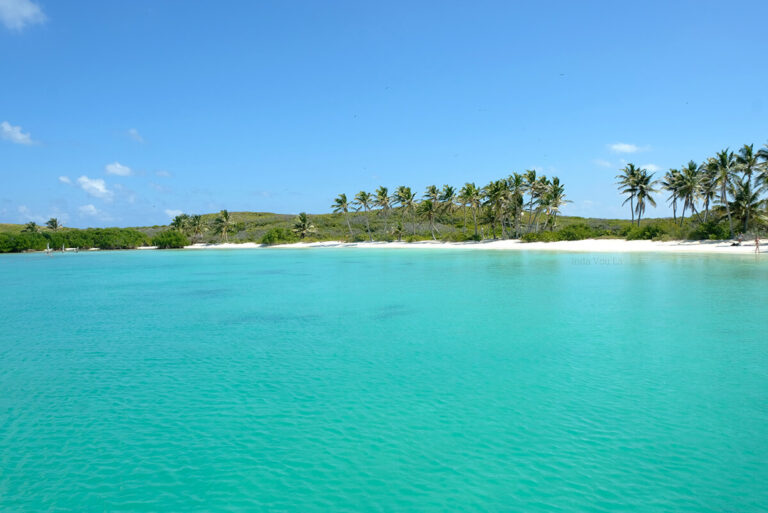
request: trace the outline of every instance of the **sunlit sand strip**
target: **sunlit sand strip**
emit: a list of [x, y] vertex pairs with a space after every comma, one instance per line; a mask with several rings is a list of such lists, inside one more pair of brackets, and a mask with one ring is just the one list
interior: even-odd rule
[[[693, 253], [726, 254], [755, 254], [754, 241], [745, 242], [738, 246], [732, 246], [730, 241], [669, 241], [665, 242], [644, 240], [630, 241], [619, 239], [587, 239], [576, 241], [542, 242], [524, 243], [517, 240], [503, 240], [476, 242], [456, 242], [422, 241], [410, 243], [400, 242], [365, 242], [347, 243], [339, 241], [329, 241], [305, 243], [298, 243], [268, 246], [250, 242], [242, 243], [196, 244], [187, 247], [184, 249], [267, 249], [334, 248], [441, 249], [496, 250], [515, 250], [519, 251], [540, 250], [574, 252], [623, 253], [638, 252]], [[768, 241], [761, 240], [761, 250], [768, 251]]]

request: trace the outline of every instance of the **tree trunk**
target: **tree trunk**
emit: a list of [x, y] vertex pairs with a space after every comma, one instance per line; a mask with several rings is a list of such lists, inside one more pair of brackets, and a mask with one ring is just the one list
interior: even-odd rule
[[350, 222], [349, 219], [349, 215], [347, 214], [345, 214], [345, 216], [348, 226], [350, 237], [351, 239], [353, 235]]
[[677, 200], [675, 198], [673, 201], [673, 221], [676, 225], [677, 224], [676, 213], [676, 204]]
[[473, 213], [474, 229], [474, 233], [476, 239], [478, 235], [477, 213], [476, 207], [473, 207]]
[[721, 190], [721, 199], [726, 209], [729, 224], [730, 238], [733, 238], [734, 233], [733, 228], [732, 219], [730, 209], [728, 205], [727, 199], [726, 186], [725, 182], [723, 182]]
[[632, 224], [634, 224], [634, 194], [630, 196], [630, 200], [631, 216]]
[[369, 241], [372, 242], [372, 237], [370, 229], [369, 218], [367, 208], [364, 213], [366, 220], [366, 226], [369, 237]]

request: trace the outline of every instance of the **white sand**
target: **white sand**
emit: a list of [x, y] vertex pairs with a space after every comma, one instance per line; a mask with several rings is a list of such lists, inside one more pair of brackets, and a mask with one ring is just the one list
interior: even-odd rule
[[[634, 252], [695, 253], [722, 254], [754, 254], [754, 241], [746, 241], [740, 246], [731, 246], [731, 241], [676, 241], [664, 242], [643, 240], [637, 241], [628, 241], [621, 239], [588, 239], [577, 241], [543, 242], [523, 243], [518, 240], [503, 240], [476, 242], [446, 242], [424, 241], [411, 243], [399, 242], [367, 242], [347, 243], [339, 241], [329, 241], [309, 243], [299, 243], [268, 246], [250, 242], [244, 243], [194, 244], [184, 249], [248, 249], [252, 248], [276, 250], [282, 249], [311, 248], [377, 248], [400, 249], [408, 248], [431, 249], [503, 250], [516, 250], [520, 251], [535, 250], [574, 252], [621, 253]], [[768, 253], [768, 241], [761, 239], [761, 250]]]

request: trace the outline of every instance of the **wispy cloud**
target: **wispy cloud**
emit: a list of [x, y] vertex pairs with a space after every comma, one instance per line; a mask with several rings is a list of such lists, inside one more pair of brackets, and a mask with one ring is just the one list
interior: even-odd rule
[[159, 177], [170, 177], [173, 175], [168, 171], [164, 170], [160, 170], [155, 172], [155, 175]]
[[78, 210], [81, 216], [85, 216], [94, 217], [100, 216], [101, 212], [100, 210], [96, 208], [93, 204], [89, 204], [78, 207]]
[[0, 21], [10, 30], [20, 31], [29, 25], [40, 23], [45, 23], [46, 17], [39, 5], [29, 0], [0, 0]]
[[114, 196], [113, 191], [109, 190], [104, 180], [96, 178], [90, 178], [86, 176], [80, 176], [77, 181], [79, 185], [84, 191], [90, 195], [110, 202]]
[[183, 214], [183, 211], [179, 210], [171, 209], [165, 209], [165, 213], [168, 217], [173, 218], [175, 217]]
[[70, 184], [72, 183], [69, 177], [65, 176], [59, 176], [58, 179], [61, 183]]
[[107, 174], [121, 176], [129, 176], [133, 173], [131, 169], [127, 166], [123, 165], [118, 162], [114, 162], [105, 166], [105, 170]]
[[650, 164], [645, 164], [641, 166], [643, 168], [651, 172], [656, 172], [660, 170], [661, 168], [655, 164], [649, 163]]
[[617, 153], [635, 153], [641, 151], [643, 151], [648, 148], [642, 148], [634, 144], [620, 142], [609, 145], [610, 150]]
[[[14, 126], [4, 120], [0, 125], [0, 137], [13, 143], [17, 144], [30, 145], [34, 142], [31, 138], [31, 134], [23, 132], [21, 126]], [[4, 0], [0, 0], [0, 5], [1, 5]]]
[[32, 213], [28, 207], [24, 205], [20, 205], [18, 208], [19, 213], [25, 221], [33, 221], [39, 224], [43, 224], [46, 222], [46, 218], [44, 216]]
[[595, 159], [593, 162], [597, 165], [601, 167], [605, 167], [607, 168], [614, 167], [612, 163], [609, 161], [601, 159]]
[[129, 137], [135, 141], [140, 143], [144, 143], [144, 139], [137, 129], [133, 128], [130, 128], [127, 132]]

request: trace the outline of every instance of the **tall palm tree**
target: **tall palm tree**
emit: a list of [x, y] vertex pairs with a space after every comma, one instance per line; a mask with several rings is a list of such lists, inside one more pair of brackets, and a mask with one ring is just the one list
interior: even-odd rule
[[700, 194], [704, 208], [704, 222], [708, 222], [710, 207], [717, 195], [717, 168], [716, 161], [711, 158], [701, 164], [700, 171], [701, 175]]
[[230, 213], [226, 210], [221, 210], [220, 214], [215, 218], [214, 223], [214, 233], [221, 235], [224, 242], [228, 242], [228, 234], [233, 230], [234, 224]]
[[300, 239], [303, 239], [312, 234], [316, 233], [316, 229], [314, 225], [311, 221], [308, 216], [305, 212], [301, 212], [297, 217], [293, 228], [293, 232], [299, 235]]
[[477, 219], [478, 209], [481, 207], [483, 194], [474, 183], [467, 183], [464, 187], [467, 204], [472, 210], [474, 226], [474, 235], [476, 239], [478, 236], [478, 226]]
[[618, 180], [617, 184], [621, 193], [629, 196], [622, 204], [630, 203], [630, 208], [633, 224], [634, 222], [634, 214], [635, 210], [634, 206], [634, 202], [638, 189], [638, 177], [639, 179], [641, 169], [637, 167], [632, 163], [628, 163], [625, 167], [621, 169], [622, 174], [615, 176]]
[[412, 215], [412, 231], [414, 236], [416, 232], [415, 221], [416, 194], [412, 191], [410, 187], [404, 186], [399, 186], [396, 190], [394, 195], [395, 201], [401, 208], [401, 222], [404, 224], [406, 214], [411, 213]]
[[525, 181], [524, 192], [529, 193], [528, 214], [529, 227], [531, 225], [533, 216], [533, 207], [536, 197], [536, 190], [537, 178], [535, 170], [526, 170], [523, 176]]
[[515, 238], [520, 238], [520, 221], [521, 223], [524, 204], [525, 180], [522, 174], [514, 173], [507, 179], [507, 188], [510, 194], [510, 201], [509, 203], [510, 213], [513, 217], [514, 223]]
[[467, 183], [459, 190], [456, 200], [462, 209], [463, 213], [463, 231], [466, 235], [467, 221], [467, 209], [469, 202], [469, 189], [471, 186], [471, 184]]
[[491, 215], [491, 226], [493, 239], [496, 239], [495, 226], [497, 222], [501, 225], [503, 238], [505, 234], [505, 230], [503, 220], [507, 188], [505, 180], [497, 180], [489, 183], [483, 190], [485, 197], [484, 206], [487, 206]]
[[202, 215], [194, 215], [189, 218], [188, 226], [193, 238], [199, 240], [202, 236], [205, 229], [205, 226]]
[[700, 195], [702, 177], [699, 168], [694, 161], [690, 161], [687, 165], [682, 168], [678, 178], [678, 187], [677, 191], [680, 198], [683, 199], [683, 208], [681, 216], [681, 227], [685, 216], [686, 209], [690, 208], [692, 216], [697, 214], [696, 209], [696, 203]]
[[57, 231], [61, 226], [57, 218], [50, 218], [46, 223], [46, 225], [49, 229], [53, 231]]
[[548, 223], [551, 217], [551, 226], [553, 230], [556, 229], [556, 218], [562, 206], [571, 201], [566, 199], [564, 186], [560, 182], [559, 177], [553, 177], [550, 183], [549, 190], [546, 194], [546, 202], [548, 210]]
[[39, 231], [39, 227], [36, 222], [27, 222], [22, 232], [31, 233], [38, 233]]
[[449, 185], [445, 184], [442, 188], [439, 199], [440, 201], [441, 210], [448, 215], [452, 215], [456, 207], [456, 191], [454, 187]]
[[380, 209], [385, 219], [385, 232], [388, 231], [388, 219], [392, 201], [389, 195], [387, 187], [381, 186], [376, 189], [374, 201], [373, 205]]
[[535, 222], [535, 231], [538, 232], [538, 220], [539, 214], [543, 211], [545, 206], [541, 201], [546, 193], [549, 189], [550, 183], [546, 176], [540, 176], [533, 186], [533, 191], [532, 193], [535, 198], [536, 204], [536, 208], [534, 218], [529, 225], [529, 232]]
[[434, 222], [436, 216], [438, 212], [438, 204], [434, 202], [430, 199], [424, 199], [418, 206], [417, 210], [419, 214], [423, 216], [428, 220], [430, 228], [431, 233], [433, 240], [437, 240], [435, 234], [436, 230], [437, 230]]
[[736, 163], [735, 168], [736, 170], [741, 172], [751, 181], [752, 174], [760, 169], [759, 160], [759, 152], [755, 153], [752, 144], [748, 145], [745, 144], [741, 149], [740, 147], [738, 154], [735, 158]]
[[760, 197], [760, 191], [752, 186], [752, 182], [748, 175], [743, 176], [735, 179], [731, 182], [730, 192], [733, 198], [731, 205], [735, 216], [741, 220], [743, 224], [742, 230], [744, 234], [748, 231], [750, 220], [758, 216], [761, 203]]
[[635, 193], [636, 204], [635, 208], [637, 215], [637, 223], [639, 227], [643, 213], [645, 212], [646, 201], [655, 208], [656, 203], [652, 195], [658, 191], [654, 187], [656, 183], [653, 179], [654, 173], [648, 173], [646, 169], [641, 169], [638, 175], [636, 194]]
[[759, 185], [764, 188], [768, 188], [768, 143], [766, 143], [763, 148], [760, 149], [757, 154], [761, 160], [760, 167], [760, 173], [756, 179]]
[[363, 209], [366, 223], [366, 227], [369, 239], [372, 243], [372, 238], [369, 221], [369, 217], [368, 213], [371, 207], [373, 200], [373, 196], [369, 193], [365, 191], [360, 191], [355, 197], [355, 203], [358, 207]]
[[342, 193], [334, 200], [334, 204], [332, 206], [334, 213], [343, 213], [343, 214], [348, 226], [350, 237], [350, 239], [353, 235], [352, 230], [349, 218], [349, 211], [350, 205], [347, 199], [346, 194]]
[[728, 200], [728, 191], [734, 177], [735, 167], [735, 161], [734, 154], [727, 149], [718, 152], [715, 158], [716, 180], [720, 188], [720, 203], [725, 207], [728, 219], [730, 236], [732, 238], [734, 234], [731, 212]]
[[660, 183], [663, 189], [667, 190], [670, 194], [668, 200], [673, 209], [673, 221], [677, 223], [677, 202], [679, 198], [680, 178], [680, 171], [676, 169], [670, 169], [665, 175]]
[[436, 206], [440, 200], [440, 192], [438, 188], [434, 185], [427, 186], [424, 198], [432, 201]]

